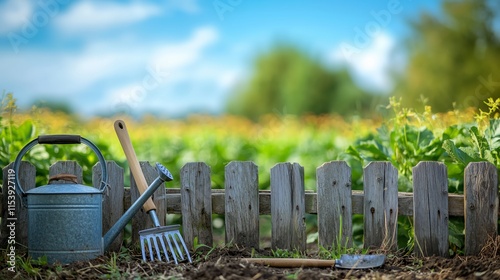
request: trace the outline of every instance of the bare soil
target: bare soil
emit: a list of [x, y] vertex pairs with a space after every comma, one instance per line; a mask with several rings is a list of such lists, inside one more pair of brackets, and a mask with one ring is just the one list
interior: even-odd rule
[[[193, 255], [193, 263], [184, 262], [177, 265], [158, 261], [152, 262], [143, 262], [138, 251], [126, 250], [120, 253], [111, 253], [91, 261], [79, 262], [66, 265], [55, 264], [51, 265], [31, 263], [31, 265], [18, 261], [15, 272], [8, 271], [6, 261], [2, 260], [0, 279], [131, 279], [269, 279], [500, 279], [500, 253], [496, 244], [487, 248], [478, 256], [455, 256], [451, 258], [435, 257], [417, 258], [407, 254], [398, 253], [387, 255], [386, 263], [381, 267], [373, 269], [355, 270], [332, 268], [277, 268], [254, 264], [250, 264], [241, 259], [252, 256], [250, 251], [233, 247], [218, 248], [211, 251], [197, 252]], [[261, 256], [270, 256], [270, 250], [263, 250], [255, 253]], [[316, 257], [312, 255], [307, 257]]]

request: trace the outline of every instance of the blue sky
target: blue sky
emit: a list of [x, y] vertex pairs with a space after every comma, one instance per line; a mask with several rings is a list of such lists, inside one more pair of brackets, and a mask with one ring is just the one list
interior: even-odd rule
[[53, 100], [65, 102], [83, 116], [111, 112], [121, 109], [135, 115], [150, 112], [171, 116], [177, 116], [192, 113], [218, 113], [223, 110], [228, 96], [238, 84], [246, 80], [251, 72], [252, 60], [257, 54], [264, 52], [279, 40], [296, 44], [331, 67], [345, 64], [351, 71], [359, 85], [368, 89], [386, 92], [392, 88], [387, 72], [404, 64], [404, 53], [396, 51], [398, 44], [409, 32], [407, 21], [425, 10], [438, 13], [441, 1], [426, 0], [318, 1], [290, 0], [286, 1], [234, 0], [93, 1], [45, 0], [36, 1], [19, 0], [0, 0], [0, 90], [14, 93], [20, 107], [28, 108], [36, 100]]

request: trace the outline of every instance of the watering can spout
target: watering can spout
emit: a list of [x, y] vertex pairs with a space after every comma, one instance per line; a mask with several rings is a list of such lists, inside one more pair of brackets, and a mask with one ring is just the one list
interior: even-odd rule
[[150, 196], [152, 196], [159, 186], [163, 184], [164, 182], [173, 180], [173, 176], [164, 166], [157, 162], [156, 165], [159, 175], [146, 190], [131, 206], [124, 214], [112, 227], [103, 237], [103, 250], [106, 251], [113, 241], [119, 234], [136, 213], [141, 209], [143, 205]]

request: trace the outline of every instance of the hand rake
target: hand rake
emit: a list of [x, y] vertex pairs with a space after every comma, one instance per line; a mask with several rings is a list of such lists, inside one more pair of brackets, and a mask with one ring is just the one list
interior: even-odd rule
[[[149, 215], [154, 225], [154, 228], [146, 229], [139, 231], [143, 261], [147, 261], [146, 254], [146, 242], [151, 262], [155, 260], [155, 254], [152, 252], [156, 252], [156, 258], [161, 261], [163, 260], [161, 254], [162, 249], [165, 257], [166, 261], [170, 261], [170, 256], [176, 264], [187, 259], [191, 263], [192, 261], [188, 250], [179, 230], [179, 225], [161, 226], [156, 213], [156, 206], [150, 197], [142, 207]], [[114, 122], [114, 127], [123, 149], [139, 191], [141, 194], [148, 188], [147, 183], [141, 169], [131, 142], [125, 123], [121, 119]], [[165, 168], [158, 164], [157, 164], [157, 168]], [[168, 181], [173, 179], [169, 171], [170, 177]]]

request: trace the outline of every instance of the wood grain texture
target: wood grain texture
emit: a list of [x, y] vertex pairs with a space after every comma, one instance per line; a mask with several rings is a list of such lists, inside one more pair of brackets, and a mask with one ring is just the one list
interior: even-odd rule
[[210, 167], [206, 164], [202, 162], [192, 162], [183, 166], [180, 172], [181, 176], [181, 200], [183, 231], [183, 237], [186, 243], [187, 247], [193, 249], [194, 239], [198, 237], [198, 243], [213, 247], [212, 216], [212, 209]]
[[225, 215], [226, 243], [241, 245], [248, 248], [259, 248], [259, 197], [258, 174], [258, 167], [252, 162], [230, 162], [225, 169]]
[[296, 163], [281, 163], [274, 166], [270, 171], [271, 193], [271, 209], [272, 231], [271, 242], [273, 248], [280, 249], [305, 251], [306, 247], [305, 203], [304, 192], [304, 172], [303, 167]]
[[[28, 212], [26, 207], [22, 205], [21, 200], [17, 194], [15, 197], [15, 210], [14, 217], [8, 213], [9, 190], [8, 186], [9, 182], [9, 169], [13, 169], [14, 165], [11, 163], [3, 168], [2, 203], [1, 211], [0, 215], [1, 219], [0, 232], [0, 240], [1, 248], [7, 248], [10, 230], [7, 226], [9, 222], [8, 218], [16, 218], [15, 223], [16, 227], [15, 232], [15, 239], [19, 245], [27, 249], [28, 241]], [[36, 187], [36, 167], [27, 161], [22, 161], [19, 167], [18, 174], [16, 174], [25, 193], [26, 192]]]
[[414, 222], [415, 242], [414, 253], [418, 256], [433, 256], [433, 255], [446, 257], [449, 255], [448, 232], [448, 193], [447, 170], [445, 164], [438, 162], [420, 162], [413, 170], [414, 198]]
[[343, 161], [331, 161], [322, 165], [317, 168], [317, 210], [319, 245], [327, 248], [352, 247], [352, 211], [351, 168]]
[[380, 248], [392, 250], [397, 248], [397, 229], [398, 207], [398, 172], [390, 162], [372, 162], [364, 168], [363, 178], [364, 186], [364, 230], [365, 234], [364, 243], [364, 248]]
[[[124, 212], [124, 170], [113, 161], [107, 161], [108, 187], [103, 192], [102, 215], [102, 222], [103, 236], [122, 216]], [[94, 188], [98, 188], [101, 186], [102, 176], [101, 163], [97, 163], [93, 168], [93, 174], [92, 179]], [[123, 241], [123, 230], [111, 244], [108, 248], [109, 251], [119, 252]]]
[[[131, 172], [133, 178], [136, 186], [141, 194], [145, 192], [149, 185], [145, 177], [142, 173], [140, 164], [137, 158], [136, 154], [129, 136], [127, 128], [125, 122], [121, 120], [117, 120], [114, 124], [114, 128], [123, 150], [126, 156]], [[146, 213], [153, 210], [157, 209], [151, 197], [145, 201], [143, 208]]]
[[[77, 180], [78, 184], [83, 184], [83, 180], [82, 179], [83, 175], [82, 168], [76, 161], [59, 161], [51, 165], [49, 169], [49, 178], [55, 175], [62, 174], [71, 174], [77, 176]], [[64, 183], [75, 184], [72, 182], [65, 182], [61, 180], [62, 181], [54, 181], [54, 183]], [[86, 182], [86, 183], [90, 185], [90, 182]], [[48, 185], [48, 180], [47, 183]]]
[[[274, 243], [285, 249], [298, 249], [305, 243], [305, 230], [304, 213], [318, 214], [318, 222], [323, 219], [330, 224], [330, 229], [320, 234], [322, 244], [334, 244], [341, 230], [343, 235], [349, 230], [340, 227], [354, 214], [373, 215], [373, 219], [364, 227], [373, 229], [365, 229], [365, 247], [380, 238], [381, 224], [390, 229], [392, 219], [386, 213], [394, 213], [393, 198], [389, 191], [397, 177], [387, 163], [371, 163], [364, 171], [364, 191], [350, 191], [350, 170], [345, 162], [334, 162], [326, 163], [317, 169], [318, 192], [304, 191], [303, 168], [297, 164], [280, 164], [278, 169], [272, 169], [271, 190], [262, 190], [252, 187], [258, 179], [251, 176], [257, 167], [252, 163], [231, 163], [227, 166], [226, 183], [234, 188], [211, 190], [210, 168], [204, 163], [187, 163], [181, 171], [181, 189], [161, 188], [154, 195], [161, 223], [165, 222], [166, 211], [173, 214], [182, 214], [184, 239], [192, 249], [194, 238], [199, 238], [199, 243], [213, 246], [212, 214], [232, 215], [236, 212], [244, 212], [226, 220], [226, 226], [236, 230], [225, 234], [236, 236], [238, 232], [251, 232], [256, 224], [254, 215], [271, 215], [272, 226], [279, 225], [281, 235], [273, 232]], [[475, 255], [489, 239], [497, 234], [496, 226], [499, 210], [497, 190], [498, 180], [496, 167], [488, 163], [472, 163], [465, 170], [465, 195], [448, 194], [446, 166], [437, 162], [422, 162], [413, 169], [414, 193], [397, 192], [397, 216], [413, 216], [416, 240], [415, 253], [423, 255], [445, 255], [448, 235], [448, 216], [466, 217], [465, 250], [467, 255]], [[112, 225], [119, 214], [114, 212], [122, 208], [122, 212], [131, 205], [130, 198], [139, 196], [135, 188], [119, 190], [123, 183], [123, 170], [111, 162], [107, 162], [111, 188], [110, 198], [105, 196], [103, 208], [103, 223]], [[20, 244], [27, 245], [27, 211], [16, 196], [16, 238]], [[22, 162], [18, 176], [25, 190], [35, 187], [36, 168], [28, 162]], [[81, 169], [75, 161], [54, 163], [50, 174], [73, 173], [82, 180]], [[2, 220], [0, 235], [0, 243], [5, 249], [8, 231], [6, 224], [7, 197], [4, 184], [1, 197]], [[152, 227], [149, 215], [138, 213], [135, 219], [141, 222], [140, 228], [134, 220], [133, 233], [136, 237], [138, 229]], [[146, 162], [141, 162], [141, 167], [151, 183], [158, 175], [156, 169]], [[93, 169], [93, 186], [99, 186], [100, 168], [98, 163]], [[343, 209], [345, 215], [350, 211], [350, 215], [332, 221], [338, 213], [331, 209]], [[349, 190], [342, 194], [335, 193], [342, 185]], [[11, 164], [3, 169], [4, 183], [9, 169]], [[234, 223], [239, 219], [248, 219], [246, 222]], [[235, 188], [242, 188], [244, 194], [237, 192]], [[384, 212], [384, 218], [374, 217]], [[254, 225], [246, 229], [244, 225]], [[244, 239], [254, 245], [255, 240], [249, 241]], [[121, 199], [124, 206], [119, 207]], [[319, 230], [327, 228], [324, 224]]]
[[488, 162], [471, 162], [466, 168], [464, 174], [464, 184], [465, 202], [464, 206], [465, 216], [465, 255], [478, 255], [486, 244], [496, 239], [498, 222], [498, 176], [496, 167], [492, 164]]

